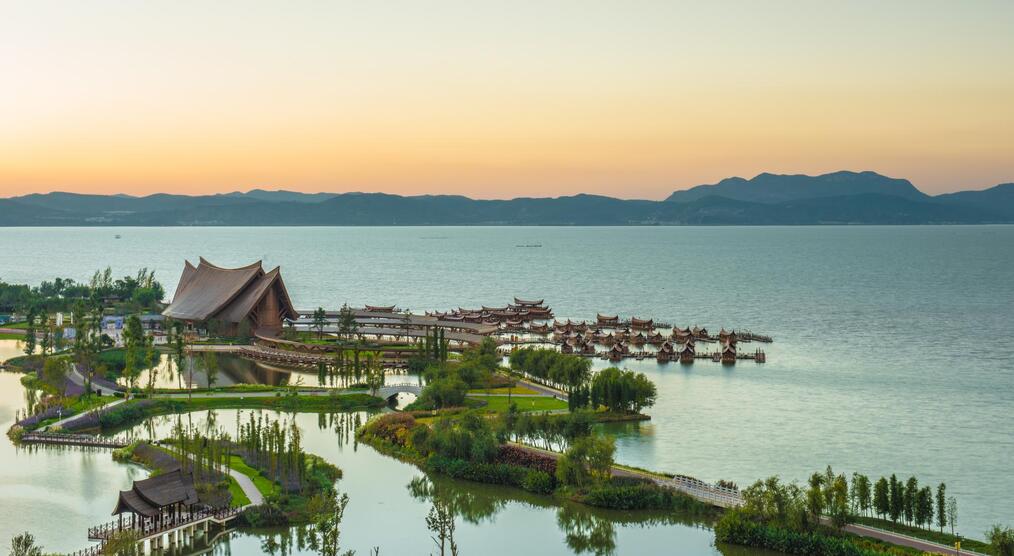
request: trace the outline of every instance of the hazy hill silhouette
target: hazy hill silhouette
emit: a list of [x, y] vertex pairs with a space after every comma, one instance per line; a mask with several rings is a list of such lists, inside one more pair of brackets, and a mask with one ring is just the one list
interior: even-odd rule
[[260, 190], [201, 196], [158, 194], [140, 197], [125, 195], [88, 195], [60, 192], [0, 199], [0, 226], [252, 226], [482, 225], [805, 225], [828, 224], [950, 224], [1014, 223], [1014, 184], [1004, 184], [982, 191], [966, 191], [933, 197], [920, 192], [908, 180], [894, 179], [871, 172], [838, 172], [819, 176], [761, 174], [752, 179], [732, 178], [674, 193], [666, 201], [626, 200], [588, 194], [551, 198], [518, 198], [507, 200], [477, 200], [455, 195], [404, 196], [378, 193], [306, 193]]

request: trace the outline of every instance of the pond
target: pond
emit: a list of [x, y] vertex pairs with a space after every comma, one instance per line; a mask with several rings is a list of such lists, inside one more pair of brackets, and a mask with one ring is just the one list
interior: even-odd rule
[[[764, 553], [738, 547], [715, 547], [709, 525], [671, 514], [605, 511], [567, 503], [560, 506], [552, 498], [528, 494], [520, 490], [427, 476], [416, 467], [389, 457], [355, 441], [354, 429], [370, 415], [364, 412], [293, 415], [263, 411], [264, 418], [291, 420], [301, 428], [305, 448], [342, 468], [344, 475], [337, 488], [351, 497], [342, 528], [343, 546], [364, 554], [377, 545], [383, 554], [426, 554], [435, 551], [425, 521], [434, 496], [451, 504], [457, 519], [456, 541], [464, 554], [644, 554], [677, 551], [682, 554], [755, 556]], [[17, 448], [6, 438], [0, 441], [0, 543], [27, 529], [47, 551], [72, 551], [88, 546], [86, 528], [109, 520], [119, 490], [128, 489], [132, 481], [148, 475], [140, 466], [114, 463], [108, 450], [51, 447]], [[211, 550], [213, 554], [314, 554], [300, 539], [305, 537], [299, 527], [265, 531], [234, 531], [217, 539]], [[252, 410], [224, 410], [153, 418], [122, 432], [136, 438], [163, 438], [178, 420], [199, 427], [220, 427], [234, 435], [237, 419], [249, 419]], [[32, 400], [17, 374], [3, 371], [0, 375], [0, 425], [5, 431]], [[17, 349], [0, 342], [0, 349]]]
[[[463, 554], [651, 554], [671, 551], [676, 546], [680, 554], [761, 554], [736, 547], [713, 547], [713, 532], [704, 524], [672, 513], [604, 511], [570, 503], [559, 505], [550, 497], [531, 495], [520, 490], [435, 477], [429, 478], [419, 469], [379, 453], [368, 446], [356, 442], [353, 431], [370, 416], [363, 412], [328, 415], [300, 414], [292, 415], [260, 410], [223, 410], [155, 418], [124, 432], [136, 438], [164, 438], [178, 421], [204, 430], [221, 428], [233, 435], [238, 421], [245, 422], [254, 414], [267, 419], [296, 420], [306, 449], [341, 467], [345, 477], [337, 483], [340, 491], [349, 494], [350, 501], [342, 526], [343, 547], [365, 554], [378, 545], [382, 554], [427, 554], [434, 550], [425, 520], [435, 497], [450, 504], [458, 519], [455, 538]], [[280, 530], [235, 532], [218, 540], [214, 554], [315, 554], [301, 541], [305, 536], [297, 526]]]

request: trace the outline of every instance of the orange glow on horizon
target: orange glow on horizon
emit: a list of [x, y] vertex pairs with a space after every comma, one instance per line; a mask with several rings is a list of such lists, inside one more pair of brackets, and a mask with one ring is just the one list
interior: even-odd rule
[[858, 2], [815, 9], [787, 0], [765, 2], [691, 3], [645, 2], [636, 10], [604, 2], [498, 7], [451, 2], [438, 5], [293, 4], [292, 8], [178, 2], [158, 9], [101, 2], [76, 5], [28, 3], [8, 9], [0, 33], [0, 197], [50, 191], [202, 194], [259, 188], [314, 192], [377, 191], [401, 194], [461, 194], [483, 199], [595, 193], [628, 198], [665, 198], [671, 191], [736, 175], [750, 177], [762, 172], [816, 174], [841, 170], [870, 170], [909, 180], [930, 194], [1014, 181], [1014, 43], [1014, 4], [1000, 1], [972, 5]]

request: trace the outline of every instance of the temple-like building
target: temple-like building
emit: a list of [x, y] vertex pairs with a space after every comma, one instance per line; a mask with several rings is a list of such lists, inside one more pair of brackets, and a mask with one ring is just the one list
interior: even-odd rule
[[267, 272], [263, 268], [261, 260], [245, 267], [229, 269], [216, 266], [201, 258], [196, 267], [187, 260], [172, 302], [162, 313], [167, 317], [183, 321], [191, 328], [203, 328], [211, 321], [218, 321], [221, 326], [221, 334], [235, 335], [243, 322], [249, 323], [250, 331], [261, 335], [272, 336], [279, 334], [286, 319], [296, 320], [299, 316], [292, 304], [281, 276], [279, 267]]
[[149, 523], [156, 521], [178, 521], [183, 516], [190, 513], [198, 502], [197, 496], [192, 475], [183, 473], [180, 469], [176, 470], [142, 480], [134, 481], [131, 490], [120, 491], [119, 496], [113, 515], [130, 514], [135, 525], [145, 519]]

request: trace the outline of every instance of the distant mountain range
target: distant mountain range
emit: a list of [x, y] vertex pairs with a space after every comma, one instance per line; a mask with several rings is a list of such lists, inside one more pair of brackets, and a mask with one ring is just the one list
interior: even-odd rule
[[376, 193], [307, 193], [257, 190], [202, 196], [159, 194], [141, 197], [125, 195], [89, 195], [58, 192], [0, 199], [0, 226], [182, 226], [477, 225], [804, 225], [827, 224], [963, 224], [1014, 223], [1014, 183], [1001, 184], [989, 189], [928, 196], [906, 180], [890, 178], [871, 172], [839, 172], [817, 176], [760, 174], [752, 179], [732, 178], [675, 192], [664, 201], [626, 200], [585, 194], [558, 198], [519, 198], [508, 200], [476, 200], [461, 196], [440, 195], [404, 196]]

